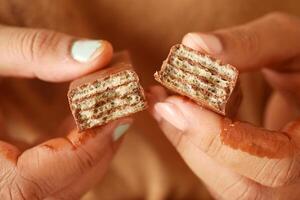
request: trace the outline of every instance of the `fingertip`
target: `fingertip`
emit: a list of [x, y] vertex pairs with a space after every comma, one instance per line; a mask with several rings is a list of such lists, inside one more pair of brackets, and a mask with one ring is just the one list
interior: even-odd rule
[[132, 121], [128, 121], [126, 122], [122, 121], [124, 122], [118, 124], [115, 128], [112, 135], [112, 138], [114, 142], [118, 142], [121, 141], [121, 140], [125, 134], [130, 128], [132, 124]]
[[186, 120], [180, 109], [174, 104], [167, 102], [162, 102], [160, 103], [156, 103], [154, 106], [154, 111], [155, 109], [154, 115], [157, 121], [160, 122], [162, 118], [163, 119], [171, 124], [179, 130], [184, 131], [186, 130], [187, 126]]
[[183, 37], [182, 41], [182, 45], [183, 44], [193, 49], [201, 51], [202, 50], [204, 49], [200, 48], [199, 47], [195, 42], [194, 39], [194, 35], [197, 33], [188, 33]]
[[183, 44], [189, 47], [204, 53], [215, 54], [220, 54], [223, 50], [223, 46], [220, 40], [217, 36], [213, 34], [197, 33], [189, 33], [185, 35], [182, 41]]
[[155, 86], [150, 86], [146, 91], [146, 95], [149, 107], [148, 111], [151, 113], [154, 118], [155, 119], [159, 122], [161, 119], [161, 118], [157, 113], [154, 108], [155, 104], [159, 102], [163, 102], [168, 96], [167, 92], [166, 91], [162, 86], [158, 85], [153, 85]]
[[[67, 39], [61, 39], [59, 44], [56, 44], [58, 50], [49, 52], [47, 56], [43, 56], [46, 58], [40, 58], [39, 65], [34, 68], [33, 72], [34, 76], [42, 80], [53, 82], [61, 82], [70, 81], [85, 75], [102, 68], [106, 66], [110, 61], [112, 57], [113, 53], [113, 48], [111, 44], [107, 41], [103, 40], [89, 40], [85, 39], [73, 40], [70, 36], [66, 36]], [[45, 65], [42, 68], [41, 65]], [[45, 62], [46, 64], [42, 63]]]
[[102, 68], [108, 64], [111, 60], [113, 56], [113, 47], [111, 43], [105, 40], [103, 40], [104, 46], [104, 51], [102, 55], [102, 59], [101, 57], [102, 60], [98, 66], [100, 68]]
[[159, 123], [161, 122], [162, 118], [159, 112], [157, 112], [157, 108], [156, 108], [158, 103], [156, 102], [152, 104], [150, 108], [150, 112], [154, 119]]
[[[86, 44], [76, 45], [79, 46], [74, 49], [79, 49], [78, 50], [71, 50], [73, 59], [77, 62], [77, 65], [74, 65], [74, 74], [71, 75], [70, 79], [78, 78], [79, 77], [87, 74], [97, 70], [103, 68], [108, 65], [112, 58], [113, 54], [113, 48], [110, 42], [103, 40], [98, 40], [100, 41], [95, 41], [99, 43], [100, 43], [98, 47], [95, 44], [94, 46]], [[89, 49], [97, 48], [94, 50], [89, 50]], [[87, 43], [90, 42], [95, 42], [93, 41], [87, 41]], [[82, 46], [89, 46], [87, 47], [80, 47]], [[73, 46], [74, 46], [77, 44], [73, 44]], [[92, 54], [92, 51], [96, 51], [94, 52]], [[73, 47], [71, 48], [73, 49], [75, 48]], [[84, 50], [84, 48], [86, 49], [88, 50]], [[91, 54], [93, 55], [88, 55]]]
[[129, 117], [125, 117], [127, 118], [122, 118], [108, 123], [104, 125], [85, 130], [86, 131], [79, 132], [76, 130], [71, 131], [68, 135], [67, 137], [71, 142], [73, 145], [78, 146], [84, 144], [89, 140], [93, 138], [94, 139], [99, 141], [103, 139], [103, 137], [111, 137], [114, 142], [118, 140], [129, 128], [133, 122], [133, 118]]
[[165, 101], [174, 105], [179, 109], [187, 123], [189, 128], [195, 131], [202, 130], [198, 133], [204, 132], [203, 133], [207, 131], [208, 130], [213, 130], [218, 133], [219, 129], [220, 121], [222, 117], [214, 112], [203, 107], [199, 105], [187, 98], [179, 96], [170, 96], [172, 97], [168, 97]]
[[88, 64], [95, 63], [99, 62], [100, 59], [103, 64], [104, 62], [110, 58], [111, 58], [113, 49], [112, 50], [112, 46], [108, 41], [104, 40], [94, 40], [80, 39], [72, 42], [70, 49], [70, 54], [73, 60], [78, 63], [83, 64]]
[[112, 142], [116, 142], [121, 139], [124, 134], [129, 130], [134, 121], [135, 120], [131, 117], [125, 117], [111, 122], [105, 125], [98, 127], [95, 128], [94, 131], [97, 135], [105, 134], [112, 138]]

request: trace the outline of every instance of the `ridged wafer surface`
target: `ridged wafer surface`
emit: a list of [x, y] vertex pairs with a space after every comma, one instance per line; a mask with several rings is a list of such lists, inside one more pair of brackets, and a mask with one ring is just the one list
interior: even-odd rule
[[68, 97], [71, 110], [79, 130], [82, 131], [96, 126], [100, 126], [116, 119], [127, 116], [145, 109], [147, 105], [144, 92], [139, 82], [139, 79], [137, 75], [130, 64], [126, 63], [118, 63], [113, 66], [82, 78], [71, 83]]
[[238, 71], [232, 66], [228, 64], [224, 64], [220, 61], [209, 56], [201, 53], [183, 45], [179, 44], [172, 47], [169, 54], [168, 58], [164, 61], [160, 71], [155, 73], [155, 79], [168, 88], [180, 94], [188, 97], [192, 99], [202, 106], [214, 110], [214, 111], [224, 115], [226, 114], [226, 106], [231, 96], [237, 96], [232, 94], [234, 91], [238, 78]]

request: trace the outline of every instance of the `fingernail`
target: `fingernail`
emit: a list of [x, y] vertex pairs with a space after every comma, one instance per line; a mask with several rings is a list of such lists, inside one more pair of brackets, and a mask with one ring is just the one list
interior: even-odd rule
[[222, 52], [223, 48], [222, 44], [220, 40], [217, 36], [211, 34], [195, 33], [188, 33], [184, 41], [192, 45], [194, 45], [190, 47], [197, 46], [195, 47], [200, 48], [209, 53], [214, 54], [218, 54]]
[[78, 40], [73, 43], [71, 49], [71, 54], [73, 58], [77, 61], [82, 62], [88, 62], [100, 55], [103, 49], [103, 45], [101, 40]]
[[114, 131], [113, 136], [113, 140], [116, 141], [122, 137], [130, 127], [131, 124], [122, 124], [118, 126]]
[[165, 120], [171, 124], [178, 129], [182, 131], [184, 131], [186, 128], [186, 121], [183, 115], [179, 109], [174, 105], [170, 103], [166, 103], [166, 102], [164, 103], [156, 103], [154, 107], [157, 114], [163, 118]]

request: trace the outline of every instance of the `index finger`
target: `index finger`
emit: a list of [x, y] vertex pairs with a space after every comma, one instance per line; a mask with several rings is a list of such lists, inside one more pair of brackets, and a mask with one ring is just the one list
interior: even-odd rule
[[47, 81], [56, 82], [68, 81], [89, 73], [105, 66], [110, 60], [113, 52], [111, 44], [109, 42], [102, 40], [90, 40], [48, 30], [10, 27], [0, 25], [0, 75], [5, 76], [36, 78]]
[[[241, 122], [233, 122], [225, 118], [210, 111], [204, 109], [191, 102], [178, 97], [171, 97], [164, 101], [164, 103], [157, 103], [155, 106], [156, 115], [161, 116], [164, 120], [177, 127], [178, 131], [174, 132], [163, 131], [172, 138], [171, 134], [182, 134], [199, 149], [220, 163], [225, 165], [238, 173], [265, 185], [274, 187], [286, 184], [298, 177], [300, 164], [298, 147], [300, 141], [298, 136], [300, 133], [300, 129], [296, 130], [288, 130], [287, 132], [279, 131], [272, 131], [257, 127], [247, 123]], [[185, 145], [180, 143], [185, 141], [183, 140], [172, 141], [179, 151], [185, 151], [179, 148]], [[175, 138], [181, 138], [180, 136]]]

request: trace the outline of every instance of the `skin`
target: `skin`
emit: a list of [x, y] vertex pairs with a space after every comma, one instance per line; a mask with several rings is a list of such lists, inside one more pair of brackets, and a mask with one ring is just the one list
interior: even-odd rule
[[[120, 144], [121, 140], [114, 141], [112, 135], [116, 127], [119, 125], [132, 122], [131, 118], [125, 118], [111, 123], [102, 127], [87, 131], [78, 133], [72, 123], [68, 123], [67, 130], [63, 136], [58, 138], [54, 138], [32, 147], [27, 148], [23, 151], [19, 149], [17, 144], [13, 145], [4, 141], [0, 141], [0, 199], [77, 199], [81, 196], [103, 177], [112, 158]], [[103, 46], [102, 53], [88, 63], [79, 63], [71, 57], [69, 50], [72, 42], [78, 38], [52, 31], [36, 29], [17, 28], [4, 26], [0, 26], [0, 57], [1, 63], [0, 74], [3, 76], [12, 76], [20, 78], [37, 78], [44, 81], [53, 82], [58, 82], [71, 80], [95, 70], [104, 67], [111, 59], [113, 52], [110, 43], [103, 41]]]
[[[180, 152], [186, 151], [188, 152], [192, 150], [194, 151], [195, 149], [196, 153], [195, 152], [190, 155], [194, 155], [195, 154], [197, 155], [197, 158], [195, 159], [191, 158], [191, 161], [189, 165], [192, 169], [197, 172], [198, 177], [201, 177], [202, 180], [204, 180], [217, 197], [219, 194], [215, 192], [216, 189], [215, 188], [224, 188], [224, 187], [208, 184], [211, 179], [218, 177], [218, 174], [215, 173], [219, 171], [224, 173], [222, 173], [223, 177], [221, 176], [223, 178], [218, 184], [228, 184], [227, 186], [230, 186], [231, 182], [233, 185], [235, 183], [238, 182], [238, 187], [240, 187], [240, 189], [245, 189], [244, 186], [256, 186], [257, 183], [251, 181], [251, 179], [244, 178], [244, 176], [241, 176], [238, 174], [232, 172], [233, 170], [225, 170], [229, 168], [224, 169], [223, 165], [219, 166], [214, 161], [205, 158], [205, 156], [207, 157], [206, 153], [204, 153], [202, 151], [197, 151], [199, 148], [194, 148], [192, 145], [188, 145], [186, 147], [182, 147], [182, 150]], [[17, 76], [17, 77], [21, 76], [31, 77], [31, 78], [36, 77], [36, 76], [42, 79], [52, 81], [54, 79], [55, 80], [57, 78], [57, 74], [60, 80], [58, 81], [69, 80], [89, 72], [88, 71], [93, 69], [94, 70], [99, 69], [97, 65], [94, 66], [94, 68], [88, 68], [87, 66], [79, 67], [83, 65], [77, 65], [77, 63], [72, 63], [72, 65], [70, 65], [70, 68], [74, 66], [78, 66], [77, 70], [74, 71], [80, 71], [80, 73], [77, 72], [73, 72], [73, 69], [70, 77], [70, 74], [67, 73], [66, 75], [64, 71], [65, 69], [57, 73], [55, 77], [48, 77], [50, 71], [48, 71], [40, 67], [41, 65], [35, 65], [36, 68], [39, 68], [43, 70], [38, 70], [38, 71], [44, 71], [42, 74], [41, 72], [38, 72], [30, 68], [30, 66], [34, 66], [34, 63], [28, 63], [26, 62], [26, 66], [28, 66], [29, 68], [22, 68], [20, 67], [18, 68], [18, 65], [12, 65], [17, 68], [11, 68], [13, 66], [9, 64], [10, 62], [15, 64], [15, 63], [19, 63], [19, 60], [22, 60], [19, 55], [19, 57], [15, 55], [18, 59], [15, 59], [13, 61], [8, 61], [8, 63], [4, 63], [3, 65], [7, 70], [4, 70], [3, 75], [5, 76]], [[278, 89], [277, 92], [271, 97], [271, 102], [268, 105], [267, 112], [266, 112], [266, 127], [271, 128], [271, 129], [276, 129], [274, 127], [280, 125], [280, 123], [285, 123], [295, 118], [288, 114], [291, 113], [286, 111], [294, 110], [289, 106], [288, 107], [281, 107], [281, 106], [286, 100], [281, 94], [282, 92], [279, 94]], [[87, 182], [91, 181], [91, 177], [95, 180], [95, 171], [98, 171], [98, 168], [95, 167], [94, 173], [92, 169], [91, 175], [83, 179], [80, 179], [79, 185], [73, 187], [72, 189], [67, 188], [67, 190], [63, 190], [60, 184], [60, 182], [65, 182], [62, 180], [56, 182], [53, 184], [56, 187], [57, 184], [58, 189], [56, 189], [56, 193], [52, 193], [52, 194], [45, 193], [41, 195], [41, 197], [46, 196], [49, 197], [50, 199], [58, 195], [58, 193], [64, 193], [68, 199], [75, 199], [85, 192], [81, 191], [80, 188], [80, 184], [85, 182], [83, 180], [87, 180]], [[230, 54], [225, 54], [225, 56], [223, 55], [225, 59], [227, 56], [230, 56], [231, 54], [232, 60], [229, 59], [228, 62], [233, 63], [234, 60], [240, 59], [240, 57], [243, 57], [244, 54], [240, 53], [242, 52], [245, 53], [245, 55], [248, 55], [248, 60], [246, 60], [244, 64], [247, 63], [249, 61], [250, 55], [243, 51], [248, 50], [248, 47], [251, 49], [251, 45], [249, 46], [246, 45], [247, 48], [231, 48], [236, 50], [236, 52]], [[157, 36], [158, 39], [150, 36], [148, 37], [149, 40], [146, 41], [144, 40], [144, 37], [141, 37], [140, 41], [139, 42], [144, 45], [142, 45], [143, 49], [145, 45], [147, 45], [150, 50], [151, 47], [154, 47], [152, 45], [154, 40], [156, 39], [156, 44], [158, 45], [156, 47], [160, 47], [161, 46], [161, 42], [164, 42], [165, 40], [162, 41], [161, 38]], [[113, 41], [119, 45], [119, 47], [127, 46], [127, 44], [125, 46], [124, 41], [125, 41], [123, 37], [119, 37], [118, 30], [111, 30], [111, 32], [108, 32], [105, 34], [113, 39], [120, 41]], [[10, 154], [14, 151], [15, 148], [10, 148], [7, 145], [3, 144], [4, 147], [2, 152], [4, 152], [3, 155], [5, 161], [0, 163], [5, 163], [6, 160], [10, 160], [6, 158], [14, 157], [14, 156], [7, 156], [7, 155], [16, 155], [15, 157], [20, 157], [19, 154]], [[146, 51], [142, 51], [142, 49], [137, 50], [137, 47], [133, 45], [138, 43], [134, 39], [140, 40], [136, 37], [136, 35], [131, 36], [134, 38], [134, 39], [129, 40], [131, 45], [134, 46], [133, 48], [137, 52], [145, 53], [144, 57], [147, 57], [148, 59], [144, 59], [144, 60], [154, 60], [152, 58], [147, 57], [149, 53]], [[75, 20], [78, 25], [77, 26], [71, 26], [79, 29], [78, 30], [71, 30], [66, 28], [65, 32], [73, 32], [75, 33], [77, 31], [85, 31], [89, 29], [86, 29], [86, 27], [81, 25], [85, 23], [79, 20]], [[176, 134], [178, 130], [174, 129], [174, 126], [172, 125], [171, 127], [170, 124], [165, 123], [167, 127], [169, 127], [169, 135], [172, 135], [174, 138], [178, 136]], [[176, 39], [173, 39], [177, 37], [178, 38], [180, 37], [177, 35], [172, 38], [162, 46], [164, 46], [165, 53], [167, 51], [168, 45], [170, 45], [176, 42]], [[31, 185], [27, 183], [27, 184], [20, 184], [29, 191], [29, 199], [35, 198], [32, 197], [34, 195], [30, 194], [32, 191], [36, 191], [31, 188], [34, 188], [34, 186], [28, 187], [28, 185]], [[276, 123], [274, 118], [275, 118], [274, 114], [272, 113], [276, 109], [276, 111], [279, 111], [280, 113], [287, 114], [287, 116], [284, 117], [281, 115], [280, 116], [276, 116]], [[63, 179], [68, 181], [72, 180], [72, 178], [77, 177], [78, 173], [75, 172], [72, 174], [72, 176], [66, 177], [66, 179]], [[237, 37], [239, 40], [237, 39], [236, 43], [232, 43], [244, 45], [245, 39], [241, 39], [242, 38]], [[60, 64], [60, 59], [56, 59], [56, 57], [46, 61], [49, 61], [57, 64]], [[47, 149], [47, 151], [50, 150], [57, 145], [44, 145], [43, 148]], [[201, 167], [201, 169], [195, 170], [199, 163], [196, 162], [199, 161], [197, 160], [198, 156], [200, 160], [202, 159], [202, 165], [199, 165]], [[201, 24], [199, 23], [199, 19], [196, 17], [197, 15], [194, 15], [194, 17], [191, 18], [195, 19], [195, 24]], [[212, 123], [219, 120], [210, 119], [212, 120], [211, 123], [214, 127], [219, 127], [217, 126], [217, 123]], [[7, 195], [11, 195], [8, 193], [9, 190], [7, 187], [5, 187], [6, 190], [3, 190], [3, 193]], [[147, 26], [145, 29], [147, 34], [153, 33], [148, 31], [149, 24], [143, 23], [146, 24]], [[42, 188], [47, 186], [43, 185], [42, 181], [36, 181]], [[89, 174], [90, 168], [88, 168], [84, 173], [82, 172], [78, 174]], [[238, 194], [239, 188], [232, 190], [230, 192], [236, 192], [232, 194]], [[199, 176], [200, 173], [205, 175], [205, 172], [210, 175], [205, 177]], [[9, 24], [16, 24], [15, 20], [8, 21]], [[156, 56], [155, 58], [157, 62], [161, 61], [161, 58], [159, 58], [159, 56]], [[278, 49], [273, 47], [271, 48], [268, 46], [268, 51]], [[56, 52], [50, 52], [44, 55], [52, 55], [53, 54], [55, 55]], [[23, 25], [25, 24], [26, 26], [31, 26], [30, 22], [25, 22]], [[142, 57], [138, 53], [135, 54], [136, 58], [138, 60], [138, 57]], [[248, 193], [252, 192], [254, 189], [250, 188], [249, 192], [246, 191], [246, 196]], [[46, 18], [41, 17], [45, 15], [44, 14], [40, 16], [40, 19], [50, 19], [48, 17]], [[19, 17], [19, 19], [30, 19], [23, 16]], [[133, 27], [136, 27], [139, 30], [140, 26], [136, 26], [135, 22], [133, 24]], [[201, 113], [202, 115], [204, 115], [205, 117], [209, 115], [206, 115], [207, 113], [211, 113], [203, 111], [205, 114]], [[27, 161], [28, 163], [31, 163], [32, 157], [30, 157], [30, 160], [28, 158]], [[298, 44], [294, 42], [291, 42], [292, 45], [289, 46], [294, 46]], [[20, 195], [19, 189], [18, 192], [13, 193], [14, 195]], [[269, 33], [267, 39], [270, 40], [269, 35], [273, 35], [274, 33]], [[61, 75], [66, 76], [68, 78], [65, 79], [60, 77]], [[120, 22], [127, 22], [126, 20], [116, 20]], [[297, 185], [294, 185], [294, 191], [297, 190]], [[292, 191], [293, 187], [290, 186], [288, 187], [290, 191]], [[82, 194], [74, 194], [74, 191], [77, 191]], [[154, 91], [153, 97], [154, 99], [157, 99]], [[81, 32], [80, 35], [89, 35]], [[199, 110], [199, 107], [192, 107], [195, 108], [195, 110]], [[6, 56], [2, 58], [7, 61], [7, 57]], [[157, 113], [155, 114], [155, 116], [159, 117], [160, 115]], [[98, 142], [98, 145], [100, 141], [95, 141], [95, 140], [90, 139], [92, 141]], [[3, 19], [13, 19], [9, 17], [7, 17]], [[222, 20], [225, 18], [221, 17], [216, 20], [221, 19]], [[233, 16], [232, 18], [240, 18], [236, 16]], [[94, 29], [92, 31], [98, 30], [98, 27]], [[272, 84], [274, 82], [275, 79], [272, 78]], [[84, 184], [85, 186], [89, 187], [89, 184]], [[145, 44], [145, 41], [152, 44]], [[36, 171], [36, 170], [28, 170], [31, 171], [31, 173], [34, 173], [32, 171]], [[256, 187], [259, 188], [259, 191], [262, 190], [261, 187]], [[47, 27], [52, 28], [53, 26], [50, 25]], [[188, 104], [190, 108], [193, 104]], [[233, 179], [232, 177], [236, 177], [237, 178], [232, 181]], [[277, 39], [276, 38], [272, 38], [272, 41]], [[160, 93], [161, 92], [163, 94], [165, 93], [162, 91], [157, 92]], [[193, 115], [194, 118], [196, 116], [198, 117], [198, 115]], [[291, 37], [287, 37], [290, 41]], [[197, 49], [199, 49], [199, 47], [193, 47]], [[162, 94], [159, 99], [164, 96]], [[183, 103], [178, 103], [179, 105], [182, 105]], [[101, 164], [99, 164], [99, 167], [103, 166]], [[286, 20], [289, 25], [289, 20]], [[193, 43], [190, 43], [190, 46], [192, 46]], [[45, 174], [45, 176], [42, 177], [49, 177]], [[3, 175], [3, 180], [6, 180]], [[72, 195], [73, 194], [74, 196], [67, 196], [67, 195]], [[48, 62], [45, 62], [44, 64], [48, 64]], [[169, 155], [165, 157], [170, 157], [171, 155]], [[8, 38], [11, 34], [7, 35]], [[57, 16], [55, 12], [54, 16]], [[237, 15], [240, 15], [240, 13], [237, 13]], [[153, 15], [150, 15], [152, 19]], [[207, 21], [208, 24], [210, 24], [210, 22]], [[69, 23], [69, 24], [75, 24], [75, 23]], [[202, 28], [198, 27], [198, 29], [202, 29]], [[57, 29], [63, 29], [63, 28], [57, 28]], [[186, 28], [186, 30], [190, 30], [190, 29]], [[222, 55], [216, 55], [221, 57]], [[237, 65], [237, 66], [243, 66], [243, 65]], [[258, 66], [256, 66], [256, 69], [258, 69]], [[280, 77], [282, 77], [282, 74], [280, 74]], [[161, 101], [164, 101], [164, 99], [161, 99]], [[91, 138], [98, 138], [96, 137], [91, 137]], [[162, 146], [165, 146], [164, 142]], [[75, 149], [73, 147], [71, 148], [73, 150]], [[12, 169], [16, 169], [13, 166]], [[281, 167], [279, 167], [279, 171], [281, 169]], [[86, 191], [86, 188], [82, 189]], [[208, 10], [206, 7], [203, 8], [205, 10], [206, 8]], [[97, 13], [102, 13], [97, 11]], [[15, 12], [16, 14], [20, 12]], [[52, 20], [56, 22], [57, 20]], [[189, 24], [184, 22], [184, 24]], [[244, 42], [239, 42], [239, 41], [244, 41]], [[6, 52], [6, 47], [4, 52]], [[61, 67], [66, 67], [65, 65]], [[65, 170], [65, 165], [63, 170]], [[78, 183], [78, 181], [73, 181]], [[24, 30], [21, 30], [22, 33]], [[147, 68], [148, 71], [151, 71]], [[199, 128], [200, 131], [202, 128]], [[172, 166], [173, 169], [175, 166]], [[17, 188], [14, 191], [17, 191]], [[131, 13], [126, 11], [127, 13]], [[130, 28], [131, 32], [133, 32]], [[158, 52], [160, 48], [158, 48]], [[251, 53], [251, 51], [247, 53]], [[269, 72], [269, 76], [271, 76]], [[216, 134], [218, 130], [216, 130]], [[14, 162], [8, 161], [12, 163]], [[11, 165], [15, 165], [15, 164], [11, 164]], [[249, 170], [249, 166], [247, 170]], [[102, 176], [100, 172], [100, 176]], [[236, 180], [240, 180], [241, 182]], [[17, 196], [16, 198], [20, 198]], [[153, 3], [156, 4], [157, 2]], [[258, 7], [260, 4], [259, 2]], [[286, 55], [288, 58], [289, 56]], [[273, 1], [271, 1], [271, 4]], [[142, 7], [145, 5], [142, 5]], [[236, 9], [233, 7], [233, 9]], [[162, 10], [165, 13], [164, 10]], [[137, 18], [134, 16], [134, 18]], [[241, 21], [238, 22], [241, 23]], [[175, 32], [177, 34], [177, 31]], [[145, 38], [147, 35], [145, 35]], [[22, 65], [25, 63], [22, 63]], [[147, 65], [150, 66], [150, 64]], [[56, 65], [53, 65], [55, 67]], [[151, 74], [148, 72], [148, 74]], [[215, 116], [212, 114], [212, 116]], [[167, 119], [170, 120], [170, 118]], [[150, 136], [149, 139], [151, 139]], [[86, 140], [89, 141], [89, 139]], [[60, 144], [60, 142], [57, 143]], [[132, 174], [129, 175], [132, 176]], [[47, 179], [49, 181], [50, 179]], [[229, 187], [229, 189], [232, 187]], [[292, 194], [297, 195], [293, 193]], [[52, 195], [52, 197], [49, 197]], [[203, 6], [201, 5], [202, 8]], [[247, 41], [247, 36], [246, 41]], [[240, 190], [245, 191], [245, 190]], [[105, 18], [103, 18], [105, 20]]]
[[[217, 31], [210, 33], [189, 33], [183, 39], [183, 43], [202, 52], [209, 52], [216, 57], [237, 67], [242, 74], [251, 71], [261, 71], [273, 90], [266, 108], [264, 119], [265, 127], [257, 127], [246, 122], [233, 121], [201, 107], [190, 101], [178, 96], [169, 97], [164, 89], [159, 86], [155, 86], [150, 89], [148, 96], [151, 101], [151, 112], [165, 134], [191, 169], [207, 186], [215, 198], [220, 199], [298, 199], [300, 195], [300, 125], [299, 116], [296, 111], [299, 110], [299, 100], [300, 78], [299, 74], [300, 32], [300, 20], [295, 17], [279, 13], [272, 13], [247, 24]], [[208, 34], [213, 36], [207, 39]]]
[[[145, 86], [156, 83], [153, 77], [154, 71], [158, 69], [172, 45], [180, 42], [184, 34], [191, 31], [208, 31], [223, 27], [228, 27], [250, 21], [273, 10], [279, 10], [297, 15], [300, 7], [298, 0], [266, 0], [262, 1], [256, 0], [246, 2], [238, 0], [223, 1], [219, 0], [192, 0], [186, 1], [178, 0], [146, 1], [124, 0], [116, 2], [109, 0], [79, 0], [75, 1], [69, 0], [54, 1], [48, 0], [32, 0], [29, 5], [27, 1], [13, 0], [0, 0], [0, 19], [1, 23], [13, 26], [26, 27], [41, 27], [87, 38], [106, 39], [112, 43], [116, 52], [120, 50], [129, 49], [133, 63], [141, 77], [142, 83]], [[104, 179], [88, 194], [88, 199], [92, 196], [110, 199], [137, 199], [146, 198], [163, 199], [167, 198], [208, 199], [208, 193], [201, 182], [186, 165], [149, 115], [145, 112], [136, 118], [136, 123], [132, 128]], [[19, 136], [27, 142], [34, 143], [58, 136], [58, 131], [56, 131], [70, 111], [66, 101], [67, 84], [53, 84], [35, 80], [9, 78], [1, 80], [1, 90], [7, 91], [1, 97], [1, 110], [4, 116], [3, 120], [5, 131], [0, 133]], [[258, 124], [261, 122], [261, 111], [265, 100], [262, 96], [264, 89], [261, 78], [257, 81], [256, 75], [250, 74], [243, 77], [243, 85], [249, 86], [250, 90], [244, 98], [242, 118]], [[149, 122], [154, 126], [149, 129]], [[40, 113], [48, 113], [42, 117]], [[147, 158], [147, 165], [143, 158]], [[256, 84], [252, 84], [254, 78]]]

